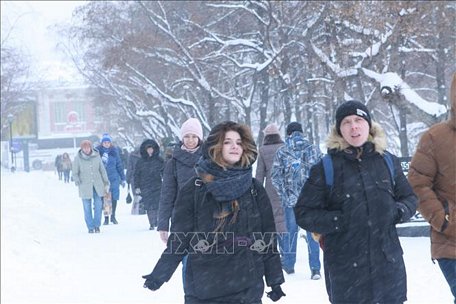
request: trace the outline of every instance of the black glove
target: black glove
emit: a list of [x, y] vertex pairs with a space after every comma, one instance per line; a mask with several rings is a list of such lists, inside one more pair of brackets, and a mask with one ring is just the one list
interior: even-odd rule
[[410, 219], [412, 215], [410, 214], [409, 210], [405, 204], [398, 202], [396, 204], [397, 208], [396, 223], [402, 223], [406, 222]]
[[151, 275], [153, 274], [148, 274], [150, 275], [145, 275], [141, 277], [147, 280], [144, 283], [143, 287], [146, 288], [150, 289], [150, 290], [154, 291], [159, 289], [163, 283], [161, 283], [154, 279], [155, 278]]
[[268, 292], [266, 292], [268, 298], [269, 298], [274, 302], [278, 301], [282, 296], [286, 296], [286, 295], [282, 290], [280, 286], [281, 285], [275, 285], [273, 286], [272, 287], [272, 291]]

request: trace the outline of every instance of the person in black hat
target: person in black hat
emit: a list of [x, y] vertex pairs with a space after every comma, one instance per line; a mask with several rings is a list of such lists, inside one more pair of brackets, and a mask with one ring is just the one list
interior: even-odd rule
[[[297, 122], [291, 122], [286, 129], [287, 136], [285, 140], [285, 144], [278, 149], [274, 158], [271, 170], [271, 180], [280, 198], [285, 220], [286, 232], [279, 237], [279, 241], [282, 258], [282, 268], [287, 274], [291, 274], [295, 273], [295, 268], [297, 249], [297, 240], [299, 228], [296, 222], [295, 216], [293, 208], [295, 206], [302, 188], [309, 174], [311, 166], [317, 162], [321, 157], [321, 153], [318, 147], [314, 145], [304, 138], [303, 129], [301, 124]], [[320, 271], [321, 267], [319, 256], [320, 251], [319, 245], [311, 236], [310, 231], [307, 231], [307, 241], [308, 257], [310, 272], [310, 278], [318, 281], [321, 277]]]
[[[336, 122], [326, 142], [328, 149], [328, 156], [313, 166], [295, 207], [296, 222], [303, 229], [317, 233], [323, 238], [324, 264], [327, 291], [331, 303], [404, 303], [407, 299], [407, 289], [406, 274], [402, 248], [396, 230], [396, 223], [408, 221], [416, 212], [417, 198], [402, 171], [400, 163], [397, 157], [386, 151], [387, 144], [385, 135], [380, 125], [374, 122], [366, 106], [360, 102], [352, 100], [341, 104], [336, 111]], [[333, 176], [332, 183], [328, 185], [329, 176]], [[328, 170], [328, 159], [332, 166]], [[389, 166], [393, 167], [393, 175]], [[393, 165], [387, 164], [388, 159]]]

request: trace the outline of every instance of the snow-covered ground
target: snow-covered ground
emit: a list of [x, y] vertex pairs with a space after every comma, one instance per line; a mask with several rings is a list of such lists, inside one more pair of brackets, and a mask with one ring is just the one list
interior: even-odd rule
[[[54, 172], [33, 171], [29, 173], [20, 171], [13, 174], [2, 168], [1, 177], [1, 304], [18, 303], [146, 303], [150, 304], [183, 303], [181, 271], [179, 267], [172, 279], [156, 292], [144, 289], [142, 275], [150, 273], [154, 266], [164, 247], [156, 231], [149, 231], [146, 216], [134, 216], [130, 214], [131, 205], [125, 204], [126, 189], [121, 189], [121, 198], [118, 208], [118, 225], [101, 226], [101, 234], [88, 234], [84, 223], [82, 203], [78, 196], [77, 188], [72, 184], [66, 184], [59, 180]], [[408, 303], [452, 303], [452, 296], [437, 264], [430, 262], [429, 238], [400, 238], [404, 249], [408, 276]], [[277, 303], [328, 303], [323, 279], [318, 281], [310, 281], [305, 241], [300, 237], [298, 247], [298, 259], [295, 275], [286, 275], [286, 282], [282, 287], [287, 296]], [[263, 303], [272, 303], [268, 298], [264, 297]]]

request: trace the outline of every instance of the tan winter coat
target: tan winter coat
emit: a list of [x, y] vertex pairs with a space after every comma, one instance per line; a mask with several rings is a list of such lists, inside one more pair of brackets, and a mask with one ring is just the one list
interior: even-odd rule
[[431, 225], [431, 254], [433, 259], [446, 258], [456, 259], [456, 112], [456, 77], [453, 77], [451, 93], [451, 115], [450, 119], [444, 122], [436, 124], [423, 134], [420, 140], [415, 154], [412, 160], [408, 178], [413, 188], [419, 199], [419, 203], [418, 210], [422, 215]]
[[96, 149], [92, 149], [92, 153], [89, 155], [84, 154], [80, 148], [74, 160], [72, 169], [73, 173], [73, 178], [76, 185], [79, 186], [79, 196], [83, 199], [93, 199], [93, 191], [94, 187], [99, 196], [103, 196], [110, 185], [106, 170], [103, 164], [99, 153]]

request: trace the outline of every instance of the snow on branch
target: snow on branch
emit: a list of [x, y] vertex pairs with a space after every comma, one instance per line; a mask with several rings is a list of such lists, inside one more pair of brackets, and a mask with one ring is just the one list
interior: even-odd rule
[[324, 64], [329, 67], [332, 72], [338, 76], [336, 77], [345, 78], [343, 77], [353, 76], [358, 74], [358, 69], [356, 68], [351, 68], [343, 69], [338, 65], [332, 62], [326, 54], [320, 49], [312, 43], [311, 45], [315, 53]]
[[445, 106], [435, 102], [430, 102], [426, 100], [417, 94], [415, 90], [410, 87], [406, 82], [402, 80], [398, 74], [391, 72], [389, 72], [382, 74], [363, 68], [364, 74], [378, 82], [381, 88], [388, 88], [403, 95], [408, 102], [416, 106], [416, 107], [430, 115], [437, 117], [448, 112]]

